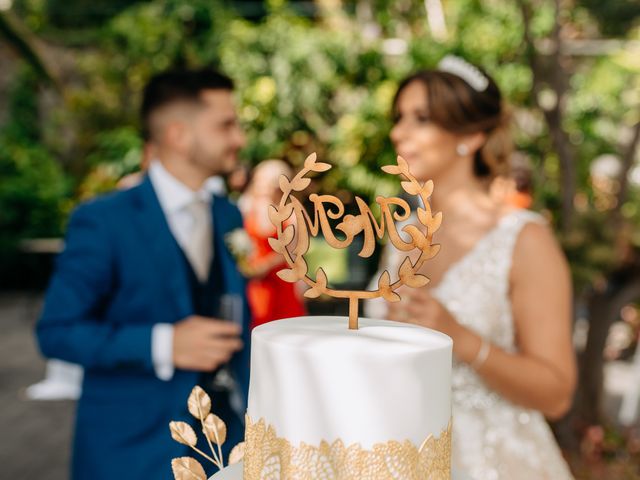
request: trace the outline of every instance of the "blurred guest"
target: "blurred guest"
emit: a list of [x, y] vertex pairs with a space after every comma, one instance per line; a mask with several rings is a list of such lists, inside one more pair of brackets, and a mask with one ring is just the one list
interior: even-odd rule
[[281, 255], [273, 251], [268, 242], [269, 238], [276, 236], [276, 230], [269, 220], [268, 209], [270, 205], [279, 203], [282, 193], [279, 187], [279, 179], [282, 174], [291, 178], [291, 170], [285, 162], [273, 159], [260, 162], [253, 171], [252, 178], [240, 202], [244, 218], [245, 228], [254, 245], [253, 253], [248, 257], [246, 271], [250, 278], [248, 289], [249, 302], [251, 307], [254, 327], [273, 320], [304, 315], [306, 314], [302, 299], [296, 284], [283, 281], [275, 274], [280, 270], [287, 267]]
[[83, 370], [81, 366], [52, 358], [46, 362], [45, 378], [37, 383], [29, 386], [24, 393], [29, 400], [47, 401], [45, 400], [77, 400], [81, 394], [81, 389]]
[[240, 164], [227, 176], [227, 182], [230, 191], [230, 195], [234, 195], [239, 196], [245, 191], [249, 183], [250, 179], [250, 171], [248, 167], [244, 164]]
[[[83, 392], [78, 402], [72, 470], [72, 479], [172, 479], [170, 459], [186, 455], [189, 449], [171, 440], [167, 424], [172, 420], [196, 421], [184, 408], [191, 389], [199, 383], [214, 396], [212, 410], [226, 422], [228, 430], [225, 451], [243, 439], [243, 413], [248, 384], [248, 352], [249, 312], [245, 294], [245, 283], [225, 245], [224, 236], [242, 226], [241, 214], [223, 195], [212, 196], [206, 186], [209, 178], [233, 170], [246, 139], [237, 121], [230, 78], [211, 70], [165, 72], [151, 79], [144, 92], [142, 106], [142, 125], [154, 159], [140, 184], [79, 206], [70, 219], [64, 252], [60, 255], [47, 295], [44, 310], [36, 329], [42, 353], [84, 366]], [[225, 309], [229, 298], [239, 299], [239, 309]]]
[[498, 204], [503, 203], [518, 209], [526, 209], [530, 208], [533, 202], [532, 168], [530, 162], [526, 156], [517, 153], [512, 155], [509, 164], [509, 170], [507, 174], [497, 176], [492, 182], [490, 188], [490, 195]]
[[453, 339], [454, 364], [452, 382], [453, 430], [452, 461], [455, 468], [472, 479], [564, 480], [572, 478], [544, 417], [560, 418], [570, 406], [576, 380], [576, 369], [571, 340], [571, 287], [568, 266], [551, 230], [540, 215], [494, 202], [488, 190], [492, 178], [505, 172], [512, 148], [508, 114], [496, 83], [482, 70], [460, 58], [448, 56], [439, 65], [438, 69], [418, 72], [402, 81], [393, 102], [394, 126], [390, 135], [397, 153], [407, 161], [412, 173], [419, 181], [434, 180], [435, 188], [431, 199], [433, 210], [443, 212], [443, 222], [435, 238], [442, 246], [441, 252], [421, 269], [432, 280], [426, 288], [405, 291], [403, 302], [390, 304], [387, 315], [393, 320], [414, 323], [444, 332]]

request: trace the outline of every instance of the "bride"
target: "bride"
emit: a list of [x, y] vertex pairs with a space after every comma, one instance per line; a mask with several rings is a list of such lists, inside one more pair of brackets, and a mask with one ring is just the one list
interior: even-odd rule
[[457, 57], [446, 57], [436, 70], [419, 72], [402, 81], [393, 103], [394, 125], [390, 136], [398, 154], [406, 159], [414, 176], [421, 181], [432, 179], [436, 185], [431, 200], [434, 211], [443, 211], [444, 221], [435, 238], [442, 246], [440, 253], [426, 264], [423, 272], [432, 280], [425, 289], [404, 291], [402, 303], [389, 304], [387, 316], [394, 320], [419, 324], [448, 334], [454, 340], [453, 397], [453, 466], [472, 479], [564, 480], [572, 477], [544, 418], [560, 418], [570, 406], [577, 377], [571, 341], [571, 288], [568, 267], [549, 227], [539, 215], [525, 210], [511, 210], [492, 201], [487, 185], [494, 176], [504, 172], [512, 149], [507, 116], [498, 86], [486, 73]]

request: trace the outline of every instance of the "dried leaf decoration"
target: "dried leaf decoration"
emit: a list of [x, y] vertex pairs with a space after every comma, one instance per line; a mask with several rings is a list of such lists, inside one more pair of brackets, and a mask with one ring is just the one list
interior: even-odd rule
[[229, 455], [229, 465], [233, 465], [239, 462], [244, 458], [245, 450], [245, 442], [241, 442], [234, 447], [231, 451]]
[[323, 269], [319, 267], [316, 272], [315, 286], [305, 291], [304, 296], [307, 298], [316, 298], [320, 296], [323, 290], [325, 290], [327, 286], [327, 278], [326, 274]]
[[390, 283], [390, 276], [389, 272], [385, 270], [379, 279], [378, 284], [378, 288], [380, 292], [382, 297], [386, 300], [390, 302], [396, 302], [401, 300], [400, 296], [392, 290]]
[[319, 287], [324, 288], [328, 287], [327, 286], [327, 282], [328, 282], [326, 274], [323, 269], [319, 267], [316, 274], [316, 283]]
[[285, 175], [281, 175], [279, 179], [279, 183], [280, 189], [284, 192], [288, 192], [291, 190], [291, 186], [289, 181], [287, 177]]
[[316, 288], [309, 288], [304, 292], [303, 296], [310, 299], [317, 298], [321, 295], [321, 291]]
[[422, 187], [422, 195], [426, 197], [430, 197], [432, 195], [434, 187], [434, 184], [432, 180], [427, 180]]
[[176, 441], [180, 443], [191, 447], [195, 447], [197, 443], [197, 437], [195, 432], [192, 427], [188, 424], [184, 422], [172, 421], [170, 424], [170, 429], [172, 438]]
[[200, 463], [196, 460], [190, 457], [180, 457], [172, 460], [171, 464], [173, 473], [175, 480], [207, 480], [206, 474]]
[[417, 215], [418, 219], [423, 225], [428, 224], [429, 224], [430, 220], [428, 214], [426, 210], [422, 208], [418, 208], [417, 211]]
[[290, 282], [294, 282], [298, 280], [298, 276], [296, 274], [294, 270], [289, 269], [285, 269], [276, 273], [278, 277], [285, 281]]
[[227, 429], [225, 424], [219, 417], [214, 414], [209, 414], [204, 421], [203, 426], [203, 432], [208, 439], [212, 442], [217, 445], [221, 445], [225, 442], [227, 433]]
[[440, 228], [442, 221], [443, 216], [442, 212], [438, 212], [435, 216], [434, 214], [431, 224], [429, 225], [432, 230], [435, 231]]
[[278, 211], [275, 206], [271, 205], [268, 208], [268, 216], [271, 223], [275, 225], [276, 224], [280, 222], [280, 215]]
[[316, 163], [313, 168], [313, 172], [314, 171], [319, 173], [327, 171], [331, 168], [331, 165], [326, 163]]
[[313, 152], [305, 159], [304, 165], [305, 169], [312, 170], [317, 161], [317, 153]]
[[277, 224], [285, 221], [292, 215], [293, 211], [293, 205], [289, 204], [278, 210], [273, 204], [268, 207], [268, 215], [270, 220], [272, 224]]
[[294, 229], [293, 225], [289, 225], [283, 230], [283, 234], [281, 239], [280, 240], [283, 245], [289, 245], [292, 241], [294, 237], [295, 233], [295, 229]]
[[414, 184], [410, 181], [404, 181], [400, 183], [402, 187], [405, 192], [410, 195], [418, 195], [420, 190], [418, 186]]
[[[169, 425], [172, 438], [179, 443], [188, 446], [215, 465], [220, 469], [224, 468], [223, 454], [221, 446], [226, 441], [227, 433], [226, 424], [217, 416], [211, 412], [211, 398], [201, 387], [195, 386], [192, 390], [187, 402], [188, 410], [195, 418], [199, 418], [203, 433], [211, 452], [211, 456], [200, 450], [197, 446], [197, 437], [193, 428], [187, 422], [172, 421]], [[206, 479], [206, 475], [200, 464], [194, 459], [187, 457], [183, 457], [172, 460], [172, 467], [175, 480], [181, 480]], [[241, 457], [243, 446], [235, 452], [235, 458]]]
[[194, 417], [200, 420], [204, 420], [210, 412], [211, 406], [211, 400], [209, 396], [201, 387], [196, 385], [193, 389], [188, 399], [188, 410]]
[[291, 183], [291, 188], [296, 191], [301, 191], [305, 189], [310, 185], [311, 181], [311, 179], [307, 178], [297, 178]]
[[[358, 300], [381, 297], [393, 303], [401, 299], [395, 291], [402, 285], [418, 288], [427, 284], [428, 278], [417, 273], [425, 262], [436, 254], [439, 246], [432, 243], [433, 235], [441, 225], [442, 213], [433, 214], [429, 202], [434, 183], [430, 180], [422, 184], [410, 173], [409, 164], [399, 155], [395, 165], [382, 166], [383, 172], [400, 177], [400, 185], [407, 194], [419, 197], [422, 204], [417, 210], [416, 215], [421, 226], [407, 225], [403, 227], [404, 239], [396, 229], [396, 224], [409, 218], [411, 210], [407, 202], [399, 198], [375, 198], [381, 209], [381, 219], [379, 224], [364, 200], [355, 197], [360, 212], [358, 215], [346, 214], [344, 204], [336, 196], [311, 194], [308, 199], [314, 206], [314, 218], [311, 218], [300, 202], [292, 193], [304, 191], [312, 182], [306, 175], [330, 170], [331, 165], [318, 162], [316, 153], [312, 153], [305, 159], [303, 168], [290, 180], [283, 176], [279, 180], [283, 194], [278, 204], [269, 209], [268, 215], [277, 232], [276, 238], [268, 240], [272, 249], [283, 256], [289, 268], [277, 272], [278, 277], [287, 282], [304, 281], [310, 288], [303, 294], [307, 298], [316, 298], [323, 294], [337, 298], [349, 298], [349, 329], [358, 329]], [[376, 245], [375, 234], [381, 239], [388, 230], [390, 242], [401, 251], [420, 250], [420, 257], [413, 263], [407, 260], [398, 271], [399, 279], [392, 284], [389, 272], [384, 272], [379, 280], [377, 291], [344, 291], [329, 288], [327, 276], [322, 269], [317, 269], [315, 281], [308, 274], [308, 266], [303, 257], [308, 252], [310, 236], [319, 236], [319, 230], [332, 248], [347, 248], [357, 235], [364, 235], [364, 245], [358, 255], [366, 258], [373, 253]], [[286, 226], [282, 223], [294, 213], [297, 219], [295, 224]], [[297, 244], [293, 253], [287, 247], [297, 235]], [[333, 235], [334, 230], [343, 233], [341, 239]], [[329, 220], [342, 220], [332, 227]], [[396, 206], [392, 211], [389, 206]]]
[[422, 287], [428, 284], [429, 280], [426, 276], [414, 273], [413, 266], [409, 257], [405, 257], [405, 259], [402, 263], [399, 269], [399, 277], [403, 284], [413, 288], [417, 288]]
[[391, 165], [386, 165], [388, 166], [383, 166], [381, 169], [386, 173], [394, 175], [398, 175], [402, 173], [402, 171], [399, 166]]
[[296, 274], [298, 277], [303, 276], [301, 277], [305, 276], [308, 270], [308, 266], [306, 262], [303, 257], [304, 256], [298, 256], [294, 262], [293, 269]]
[[281, 255], [284, 251], [284, 247], [283, 247], [281, 242], [276, 238], [270, 238], [269, 237], [268, 242], [271, 247], [276, 253], [281, 253]]

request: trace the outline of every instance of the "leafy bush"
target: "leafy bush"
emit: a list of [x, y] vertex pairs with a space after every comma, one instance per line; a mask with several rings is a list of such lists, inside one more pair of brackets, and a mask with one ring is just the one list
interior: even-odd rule
[[[113, 188], [119, 177], [138, 168], [141, 145], [136, 135], [138, 106], [142, 88], [151, 75], [172, 66], [218, 66], [236, 80], [240, 115], [248, 130], [249, 143], [244, 155], [251, 165], [269, 157], [282, 157], [297, 165], [313, 150], [336, 167], [321, 178], [322, 187], [348, 201], [352, 193], [373, 200], [375, 195], [392, 193], [396, 187], [378, 168], [392, 161], [394, 154], [388, 138], [390, 102], [399, 79], [415, 69], [433, 67], [445, 53], [457, 53], [481, 65], [495, 77], [515, 111], [517, 148], [528, 155], [534, 166], [536, 206], [556, 222], [562, 199], [560, 162], [533, 90], [533, 73], [523, 46], [524, 25], [518, 2], [461, 0], [443, 2], [449, 35], [445, 40], [435, 40], [425, 19], [424, 2], [379, 0], [370, 4], [370, 15], [362, 16], [347, 3], [343, 11], [318, 0], [315, 18], [297, 16], [287, 3], [276, 0], [266, 2], [268, 14], [258, 22], [241, 18], [220, 2], [205, 0], [157, 0], [133, 3], [95, 28], [91, 44], [79, 46], [75, 41], [67, 46], [75, 57], [73, 81], [65, 85], [64, 108], [53, 115], [63, 127], [74, 131], [74, 141], [65, 147], [53, 146], [51, 138], [32, 137], [32, 144], [61, 159], [77, 181], [76, 200]], [[563, 242], [571, 259], [579, 288], [603, 277], [617, 263], [615, 247], [602, 226], [615, 207], [615, 181], [609, 192], [602, 192], [592, 184], [591, 167], [596, 156], [618, 152], [638, 114], [640, 79], [639, 56], [622, 50], [612, 54], [590, 57], [568, 57], [570, 80], [563, 126], [576, 153], [577, 194], [575, 199], [577, 220]], [[562, 10], [563, 34], [570, 39], [597, 38], [616, 9], [585, 0]], [[552, 1], [537, 1], [529, 27], [539, 49], [547, 48], [556, 17]], [[633, 246], [640, 245], [637, 186], [633, 185], [621, 211], [631, 230], [628, 237]], [[41, 3], [24, 0], [20, 3], [25, 14], [44, 36], [47, 32], [47, 14]], [[394, 54], [385, 52], [384, 38], [403, 38], [407, 51]], [[640, 38], [640, 30], [630, 20], [620, 34], [631, 40]]]
[[65, 203], [68, 190], [67, 180], [61, 168], [46, 147], [40, 143], [36, 99], [32, 92], [38, 86], [31, 71], [24, 71], [16, 80], [10, 95], [9, 122], [0, 131], [0, 234], [2, 249], [6, 251], [6, 246], [12, 244], [22, 238], [39, 236], [47, 237], [60, 235], [65, 217]]
[[0, 129], [0, 278], [5, 279], [20, 274], [21, 259], [16, 254], [19, 250], [21, 240], [32, 238], [48, 238], [61, 236], [68, 207], [68, 181], [59, 164], [44, 145], [40, 143], [36, 99], [32, 92], [37, 86], [37, 81], [32, 71], [25, 70], [18, 76], [10, 93], [9, 122]]

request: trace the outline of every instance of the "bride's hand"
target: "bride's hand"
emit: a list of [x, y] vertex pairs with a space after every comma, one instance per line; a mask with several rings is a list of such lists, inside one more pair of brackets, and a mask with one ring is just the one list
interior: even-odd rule
[[473, 362], [477, 355], [481, 346], [481, 340], [479, 336], [456, 321], [452, 314], [437, 300], [430, 294], [429, 289], [406, 289], [398, 292], [402, 298], [401, 302], [389, 303], [388, 315], [391, 320], [416, 324], [442, 332], [453, 339], [453, 354], [457, 359], [466, 363]]
[[389, 309], [388, 313], [391, 320], [408, 323], [412, 323], [436, 330], [452, 336], [459, 325], [455, 319], [447, 309], [437, 300], [431, 295], [428, 289], [422, 288], [420, 289], [408, 289], [399, 292], [402, 298], [400, 302], [389, 303]]

